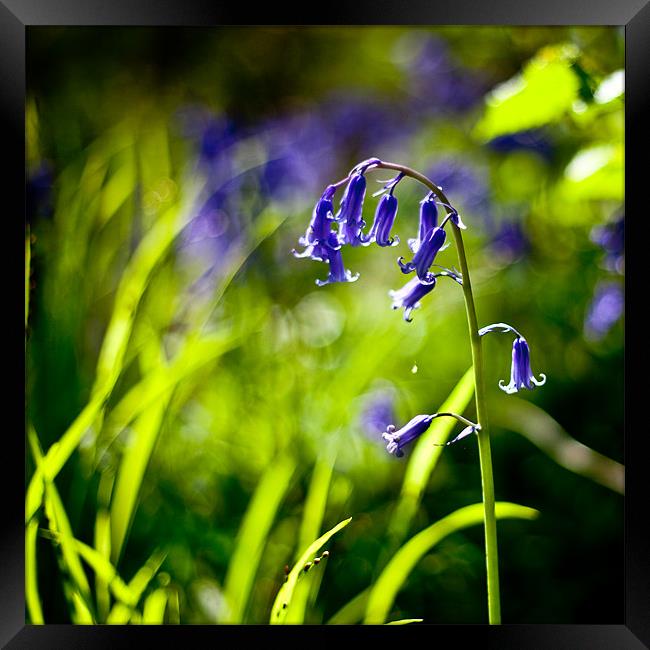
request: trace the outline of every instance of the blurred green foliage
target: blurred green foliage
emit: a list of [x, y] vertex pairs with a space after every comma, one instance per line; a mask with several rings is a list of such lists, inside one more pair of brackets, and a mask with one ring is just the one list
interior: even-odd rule
[[[406, 324], [386, 294], [406, 281], [394, 261], [416, 230], [421, 189], [405, 181], [399, 186], [398, 249], [345, 250], [346, 267], [361, 273], [359, 282], [316, 288], [313, 280], [326, 277], [326, 266], [290, 256], [324, 186], [343, 177], [357, 161], [376, 155], [432, 174], [459, 208], [468, 226], [466, 241], [480, 323], [507, 321], [523, 332], [531, 345], [533, 370], [549, 376], [545, 387], [508, 398], [496, 386], [510, 371], [510, 341], [489, 337], [484, 344], [497, 500], [540, 512], [536, 519], [498, 521], [503, 622], [511, 623], [622, 623], [623, 457], [623, 320], [594, 303], [594, 293], [605, 280], [623, 288], [623, 263], [594, 239], [594, 228], [612, 228], [623, 215], [623, 33], [615, 28], [448, 27], [444, 28], [29, 28], [26, 133], [29, 190], [26, 259], [28, 474], [26, 513], [26, 603], [29, 622], [267, 623], [285, 577], [283, 566], [298, 566], [312, 543], [342, 520], [353, 519], [325, 545], [332, 555], [300, 577], [286, 614], [287, 622], [362, 622], [369, 592], [399, 551], [481, 500], [478, 456], [473, 436], [449, 448], [430, 444], [450, 436], [452, 421], [442, 421], [401, 461], [387, 454], [379, 432], [363, 424], [368, 400], [380, 387], [391, 386], [398, 427], [418, 413], [433, 413], [447, 400], [471, 417], [470, 353], [461, 291], [442, 280]], [[487, 622], [481, 518], [474, 527], [456, 527], [418, 552], [412, 571], [402, 574], [383, 618], [395, 622], [416, 617], [430, 623]], [[222, 232], [196, 229], [200, 207], [229, 183], [239, 178], [234, 202], [218, 208], [231, 224]], [[192, 106], [211, 116], [198, 135], [182, 130], [182, 112]], [[280, 193], [272, 189], [270, 161], [290, 159], [304, 134], [299, 162], [278, 174]], [[235, 124], [215, 145], [206, 134], [213, 119]], [[440, 264], [455, 264], [454, 246], [440, 255]], [[375, 199], [367, 198], [363, 214], [370, 223]]]

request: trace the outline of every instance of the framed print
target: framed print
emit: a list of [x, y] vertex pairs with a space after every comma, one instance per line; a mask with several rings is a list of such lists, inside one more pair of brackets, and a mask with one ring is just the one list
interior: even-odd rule
[[2, 1], [0, 11], [5, 138], [8, 239], [25, 253], [7, 273], [25, 308], [22, 354], [24, 415], [21, 425], [5, 428], [5, 460], [24, 458], [25, 474], [3, 476], [6, 499], [1, 552], [0, 640], [9, 648], [140, 645], [154, 636], [203, 644], [266, 635], [359, 634], [387, 624], [394, 634], [509, 647], [644, 648], [650, 641], [647, 537], [643, 535], [645, 443], [639, 329], [644, 277], [639, 229], [645, 157], [650, 10], [643, 0], [616, 3], [470, 3], [413, 3], [407, 8], [361, 2], [328, 16], [243, 14], [237, 7], [198, 2], [82, 4]]

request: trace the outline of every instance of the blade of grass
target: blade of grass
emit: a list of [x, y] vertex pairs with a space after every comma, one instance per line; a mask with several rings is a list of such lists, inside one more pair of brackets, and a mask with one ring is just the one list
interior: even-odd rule
[[495, 409], [496, 423], [523, 436], [545, 453], [559, 465], [572, 472], [590, 479], [620, 494], [624, 494], [625, 482], [625, 469], [623, 465], [599, 453], [570, 436], [555, 419], [538, 406], [524, 400], [514, 398], [507, 401], [501, 400]]
[[370, 586], [358, 594], [335, 613], [327, 622], [327, 624], [334, 625], [348, 625], [357, 623], [363, 618], [370, 592]]
[[168, 600], [168, 590], [164, 588], [159, 588], [154, 591], [145, 599], [142, 618], [142, 624], [149, 624], [158, 625], [164, 623], [164, 615]]
[[[94, 542], [95, 548], [100, 555], [108, 560], [110, 557], [111, 542], [110, 537], [110, 514], [106, 508], [99, 508], [96, 518]], [[105, 621], [110, 609], [110, 603], [109, 584], [98, 574], [96, 574], [95, 581], [95, 588], [97, 605], [98, 619], [101, 623]]]
[[287, 491], [296, 467], [296, 460], [288, 456], [281, 456], [271, 463], [258, 484], [243, 519], [237, 538], [235, 550], [229, 565], [224, 584], [224, 593], [227, 611], [221, 613], [219, 623], [242, 623], [251, 588], [268, 533], [276, 515], [277, 510]]
[[[105, 404], [122, 370], [124, 357], [132, 329], [137, 308], [154, 269], [167, 252], [169, 247], [182, 227], [185, 220], [185, 211], [182, 205], [176, 204], [163, 213], [151, 229], [143, 238], [123, 273], [117, 292], [112, 314], [100, 351], [96, 369], [96, 376], [89, 402], [63, 435], [61, 439], [50, 448], [45, 456], [43, 466], [52, 481], [75, 450]], [[26, 522], [32, 517], [42, 500], [42, 483], [36, 470], [28, 488], [26, 502]], [[189, 197], [186, 205], [192, 205]]]
[[[204, 337], [200, 339], [188, 341], [170, 364], [159, 366], [151, 370], [136, 384], [130, 389], [108, 415], [102, 436], [102, 449], [107, 449], [119, 433], [144, 411], [153, 405], [180, 382], [221, 357], [224, 353], [238, 345], [245, 336], [245, 333], [235, 335], [229, 332], [222, 332], [218, 334]], [[102, 459], [99, 453], [95, 465]]]
[[[396, 595], [419, 560], [443, 538], [464, 528], [483, 523], [483, 503], [478, 503], [459, 509], [418, 533], [402, 546], [393, 556], [371, 588], [366, 608], [364, 624], [380, 624], [384, 622], [394, 601]], [[512, 518], [533, 519], [539, 515], [538, 511], [524, 506], [499, 501], [496, 505], [496, 519]]]
[[[393, 512], [388, 528], [391, 552], [405, 537], [428, 481], [445, 447], [439, 445], [446, 441], [456, 423], [453, 418], [437, 418], [428, 431], [419, 438], [412, 452], [404, 477], [399, 499]], [[474, 390], [473, 369], [469, 368], [440, 407], [439, 412], [454, 412], [462, 415], [471, 400]]]
[[131, 430], [132, 439], [122, 458], [118, 471], [115, 490], [111, 504], [110, 515], [111, 539], [111, 558], [117, 564], [121, 555], [128, 532], [132, 523], [143, 479], [161, 429], [164, 414], [172, 393], [168, 392], [155, 404], [141, 413]]
[[[300, 549], [305, 548], [320, 532], [324, 516], [335, 459], [335, 452], [324, 451], [319, 457], [316, 462], [303, 508], [303, 512], [296, 557], [297, 561]], [[285, 623], [303, 624], [309, 593], [315, 598], [320, 581], [306, 579], [297, 584], [286, 615]], [[318, 572], [317, 576], [322, 577], [322, 572]]]
[[[48, 520], [50, 529], [56, 533], [61, 534], [62, 538], [59, 543], [60, 551], [60, 562], [65, 573], [69, 575], [72, 582], [69, 593], [74, 609], [73, 618], [74, 622], [86, 622], [89, 614], [93, 621], [90, 589], [87, 577], [82, 566], [76, 549], [69, 541], [73, 536], [72, 530], [62, 502], [55, 486], [43, 468], [43, 456], [35, 429], [30, 425], [27, 432], [29, 446], [35, 462], [43, 477], [45, 514]], [[83, 602], [83, 606], [79, 603]]]
[[420, 618], [413, 618], [411, 619], [405, 619], [389, 622], [385, 624], [388, 625], [404, 625], [406, 624], [422, 622], [424, 620]]
[[27, 525], [25, 536], [25, 597], [27, 610], [31, 624], [44, 624], [44, 620], [38, 590], [38, 585], [36, 552], [36, 548], [38, 525], [38, 519], [34, 518]]
[[[167, 554], [157, 550], [138, 571], [128, 584], [129, 589], [133, 594], [137, 604], [144, 591], [159, 569]], [[114, 605], [109, 614], [106, 622], [110, 624], [125, 624], [129, 622], [135, 612], [133, 608], [119, 602]]]
[[337, 532], [349, 524], [352, 519], [351, 517], [342, 521], [324, 534], [308, 546], [302, 554], [288, 575], [286, 580], [278, 592], [271, 611], [270, 624], [281, 624], [285, 622], [286, 611], [290, 603], [299, 577], [305, 573], [303, 571], [305, 563], [311, 560], [325, 543]]

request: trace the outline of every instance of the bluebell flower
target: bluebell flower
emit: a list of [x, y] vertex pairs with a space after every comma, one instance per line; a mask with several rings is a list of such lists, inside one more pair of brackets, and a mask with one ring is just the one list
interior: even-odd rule
[[366, 180], [363, 173], [354, 173], [350, 179], [340, 203], [339, 210], [333, 219], [342, 223], [341, 230], [339, 234], [339, 240], [341, 244], [348, 244], [354, 246], [358, 246], [364, 244], [361, 235], [362, 230], [365, 225], [362, 215], [363, 202], [365, 197], [366, 185]]
[[418, 415], [410, 420], [405, 426], [396, 431], [396, 427], [391, 424], [381, 436], [387, 441], [387, 451], [396, 456], [401, 458], [404, 454], [402, 448], [423, 434], [429, 427], [435, 416], [436, 415]]
[[413, 310], [420, 308], [420, 300], [435, 288], [435, 276], [432, 282], [428, 284], [420, 282], [419, 278], [415, 277], [408, 282], [405, 286], [398, 290], [390, 290], [389, 294], [393, 300], [392, 309], [404, 308], [404, 320], [408, 322], [412, 321], [410, 315]]
[[329, 256], [326, 249], [337, 249], [341, 247], [336, 234], [330, 227], [334, 224], [332, 199], [336, 190], [335, 186], [329, 185], [325, 190], [313, 209], [312, 218], [304, 236], [299, 239], [299, 243], [307, 248], [301, 253], [293, 252], [294, 256], [299, 258], [306, 257], [320, 261], [329, 261]]
[[394, 223], [398, 208], [397, 198], [391, 193], [383, 195], [378, 203], [373, 223], [367, 236], [361, 236], [363, 243], [370, 243], [374, 242], [382, 247], [398, 245], [400, 241], [398, 235], [390, 239], [390, 231]]
[[424, 241], [427, 235], [432, 229], [438, 225], [438, 210], [436, 198], [432, 191], [420, 202], [419, 223], [419, 229], [418, 238], [408, 240], [408, 244], [413, 253], [416, 253], [419, 248], [422, 241]]
[[404, 263], [402, 257], [398, 258], [398, 263], [403, 273], [407, 274], [415, 270], [420, 281], [426, 284], [430, 284], [435, 281], [435, 277], [429, 270], [433, 262], [436, 255], [440, 250], [445, 242], [446, 236], [445, 230], [439, 227], [434, 227], [420, 244], [411, 262]]
[[343, 282], [353, 282], [358, 279], [359, 274], [352, 275], [349, 270], [345, 269], [340, 248], [336, 249], [325, 245], [320, 245], [318, 252], [322, 257], [312, 259], [321, 259], [329, 263], [329, 272], [327, 280], [316, 280], [317, 286], [323, 286], [330, 283]]
[[519, 336], [513, 341], [512, 357], [511, 376], [510, 383], [506, 386], [503, 379], [499, 381], [499, 387], [508, 394], [512, 394], [518, 392], [521, 388], [532, 389], [533, 385], [540, 386], [546, 382], [546, 376], [540, 373], [541, 380], [537, 380], [532, 373], [530, 361], [530, 350], [527, 342], [523, 337]]

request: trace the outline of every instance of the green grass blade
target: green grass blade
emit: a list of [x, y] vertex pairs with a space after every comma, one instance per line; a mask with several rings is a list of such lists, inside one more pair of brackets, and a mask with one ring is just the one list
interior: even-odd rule
[[111, 538], [111, 557], [116, 564], [119, 560], [126, 538], [132, 522], [145, 472], [152, 454], [161, 429], [162, 420], [170, 398], [170, 392], [163, 399], [142, 413], [132, 427], [132, 440], [125, 452], [119, 467], [114, 495], [112, 500], [110, 514]]
[[[96, 515], [95, 527], [94, 546], [98, 553], [107, 560], [110, 558], [111, 541], [110, 536], [110, 515], [107, 509], [101, 507]], [[101, 623], [106, 620], [110, 606], [109, 584], [98, 574], [96, 574], [95, 581], [95, 587], [97, 606], [98, 618]]]
[[326, 624], [335, 625], [345, 625], [354, 624], [362, 620], [366, 607], [371, 588], [367, 588], [358, 594], [335, 613]]
[[168, 590], [164, 588], [159, 588], [151, 593], [145, 600], [142, 618], [142, 624], [152, 624], [154, 625], [163, 624], [165, 611], [168, 600]]
[[420, 618], [414, 618], [410, 619], [405, 619], [394, 621], [385, 624], [388, 625], [404, 625], [406, 624], [422, 622], [424, 620]]
[[[57, 443], [52, 446], [45, 456], [43, 467], [52, 481], [75, 450], [105, 404], [122, 370], [125, 351], [131, 334], [137, 308], [154, 269], [164, 256], [182, 227], [184, 212], [179, 205], [175, 205], [162, 214], [142, 240], [125, 270], [119, 285], [111, 318], [101, 347], [97, 364], [95, 380], [90, 401]], [[33, 516], [42, 500], [42, 483], [37, 470], [28, 487], [26, 502], [26, 522]]]
[[[369, 595], [364, 622], [368, 624], [379, 624], [384, 623], [396, 595], [410, 573], [422, 557], [443, 538], [464, 528], [482, 523], [484, 514], [482, 502], [464, 507], [452, 513], [415, 535], [396, 552], [372, 587]], [[512, 518], [533, 519], [539, 515], [538, 511], [524, 506], [499, 501], [496, 505], [496, 519]]]
[[328, 542], [331, 537], [340, 530], [349, 524], [352, 519], [351, 517], [342, 521], [313, 542], [307, 548], [301, 555], [287, 577], [287, 579], [281, 587], [277, 595], [272, 608], [270, 620], [270, 624], [280, 624], [285, 622], [286, 611], [291, 601], [299, 576], [303, 574], [303, 568], [306, 562], [311, 561], [323, 545]]
[[90, 401], [75, 420], [60, 440], [52, 445], [45, 456], [42, 463], [38, 465], [27, 489], [25, 513], [26, 522], [30, 520], [42, 502], [44, 485], [43, 478], [45, 477], [47, 481], [52, 481], [56, 476], [81, 440], [84, 434], [94, 421], [100, 408], [105, 400], [96, 398]]
[[[128, 584], [128, 588], [132, 593], [136, 603], [138, 602], [144, 591], [159, 569], [166, 556], [164, 552], [160, 551], [156, 551], [138, 571]], [[112, 624], [125, 624], [132, 620], [135, 610], [131, 607], [118, 602], [112, 608], [107, 618], [107, 623]]]
[[[55, 485], [49, 480], [44, 480], [44, 497], [45, 513], [51, 531], [62, 536], [59, 542], [60, 552], [60, 559], [63, 568], [72, 581], [70, 596], [79, 619], [86, 621], [88, 612], [91, 612], [91, 593], [87, 577], [82, 566], [76, 549], [70, 541], [74, 536], [66, 512]], [[37, 466], [42, 476], [47, 477], [47, 473], [43, 468], [44, 459], [35, 429], [30, 425], [27, 433], [29, 446]], [[79, 605], [80, 599], [84, 602], [84, 606]]]
[[494, 411], [493, 421], [500, 426], [520, 434], [544, 452], [559, 465], [572, 472], [590, 479], [620, 494], [624, 494], [625, 482], [625, 470], [624, 466], [581, 443], [566, 432], [559, 423], [541, 408], [522, 399], [512, 398], [507, 401], [501, 400]]
[[283, 456], [272, 463], [262, 477], [251, 500], [242, 522], [237, 538], [235, 551], [229, 565], [224, 585], [224, 593], [227, 610], [221, 614], [219, 623], [241, 623], [244, 615], [254, 577], [257, 570], [266, 539], [280, 504], [287, 491], [296, 466], [296, 461], [288, 456]]
[[168, 604], [168, 623], [172, 625], [176, 625], [180, 624], [180, 601], [179, 594], [177, 589], [174, 588], [170, 590]]
[[[324, 452], [318, 457], [303, 508], [303, 513], [296, 556], [296, 561], [298, 552], [318, 536], [321, 530], [334, 464], [334, 457], [332, 453]], [[285, 623], [303, 624], [308, 599], [315, 596], [320, 581], [316, 582], [316, 576], [321, 577], [323, 572], [313, 573], [297, 584], [286, 615]]]
[[92, 612], [84, 598], [80, 595], [78, 591], [66, 582], [64, 585], [64, 593], [69, 602], [71, 602], [73, 611], [72, 618], [74, 624], [80, 624], [91, 625], [95, 623]]
[[161, 365], [151, 370], [124, 395], [108, 416], [104, 427], [108, 434], [108, 439], [101, 442], [106, 446], [129, 424], [145, 410], [154, 404], [179, 383], [218, 358], [241, 342], [245, 334], [236, 335], [230, 332], [220, 332], [220, 333], [189, 341], [169, 365]]
[[27, 610], [31, 624], [44, 624], [44, 620], [38, 590], [36, 547], [38, 527], [38, 521], [35, 517], [27, 525], [25, 536], [25, 597]]
[[[405, 537], [431, 474], [444, 450], [444, 446], [436, 446], [446, 441], [457, 422], [452, 418], [437, 418], [428, 430], [419, 438], [411, 454], [405, 474], [399, 499], [389, 523], [388, 531], [392, 546], [397, 546]], [[467, 407], [474, 393], [473, 371], [471, 366], [466, 372], [440, 407], [439, 412], [454, 412], [461, 415]]]
[[[114, 476], [112, 472], [103, 472], [100, 478], [98, 490], [98, 508], [95, 520], [94, 541], [94, 547], [105, 559], [110, 560], [111, 542], [110, 514], [108, 507], [113, 486]], [[96, 574], [95, 579], [95, 586], [98, 620], [103, 623], [106, 619], [111, 605], [110, 600], [109, 585]]]
[[115, 597], [125, 605], [136, 606], [139, 597], [128, 586], [119, 575], [115, 567], [100, 552], [78, 540], [72, 540], [79, 554], [101, 579], [108, 584]]

